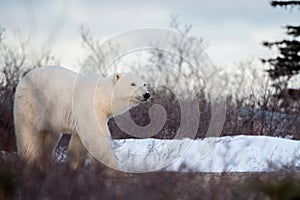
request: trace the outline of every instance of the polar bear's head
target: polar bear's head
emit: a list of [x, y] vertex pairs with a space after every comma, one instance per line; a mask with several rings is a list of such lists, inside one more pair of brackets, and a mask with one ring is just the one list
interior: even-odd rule
[[114, 87], [112, 97], [112, 110], [114, 115], [119, 114], [126, 111], [132, 107], [146, 101], [150, 98], [150, 94], [148, 90], [145, 82], [141, 77], [136, 74], [130, 73], [116, 73], [113, 77]]

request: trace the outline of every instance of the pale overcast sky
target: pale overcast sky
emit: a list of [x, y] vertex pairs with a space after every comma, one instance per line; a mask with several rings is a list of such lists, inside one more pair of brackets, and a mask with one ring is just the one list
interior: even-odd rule
[[32, 49], [37, 53], [48, 47], [53, 49], [56, 56], [60, 58], [62, 65], [71, 68], [77, 64], [82, 55], [81, 41], [78, 29], [82, 24], [91, 30], [94, 36], [99, 39], [106, 38], [128, 30], [145, 27], [155, 27], [168, 28], [172, 15], [177, 15], [179, 20], [183, 24], [193, 24], [193, 34], [203, 38], [208, 47], [207, 51], [209, 55], [216, 64], [231, 67], [236, 63], [252, 58], [256, 59], [271, 54], [268, 50], [260, 45], [263, 40], [273, 40], [282, 39], [284, 31], [281, 27], [286, 24], [292, 24], [299, 25], [300, 12], [296, 7], [292, 10], [280, 8], [272, 8], [269, 4], [269, 0], [253, 0], [249, 1], [241, 0], [217, 0], [213, 1], [201, 0], [173, 0], [161, 1], [157, 0], [147, 1], [138, 0], [128, 1], [64, 0], [54, 0], [48, 1], [28, 0], [24, 1], [13, 0], [7, 1], [1, 0], [0, 5], [0, 26], [5, 27], [8, 35], [16, 31], [23, 37], [30, 35], [33, 45]]

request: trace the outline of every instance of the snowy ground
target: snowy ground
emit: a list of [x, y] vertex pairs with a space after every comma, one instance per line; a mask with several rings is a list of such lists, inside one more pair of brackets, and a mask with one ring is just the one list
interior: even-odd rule
[[124, 171], [133, 172], [143, 172], [159, 170], [176, 171], [211, 172], [258, 172], [274, 170], [274, 167], [300, 166], [300, 141], [264, 136], [236, 136], [232, 137], [208, 138], [202, 140], [193, 140], [189, 139], [177, 140], [141, 139], [114, 140], [113, 145], [114, 152], [118, 160], [120, 165]]

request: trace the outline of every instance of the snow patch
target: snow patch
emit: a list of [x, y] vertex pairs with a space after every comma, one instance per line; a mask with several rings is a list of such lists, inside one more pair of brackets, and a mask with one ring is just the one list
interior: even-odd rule
[[300, 151], [300, 141], [264, 136], [226, 136], [228, 137], [207, 138], [194, 140], [190, 139], [176, 140], [144, 139], [113, 140], [113, 149], [122, 170], [130, 172], [144, 172], [160, 170], [173, 171], [215, 172], [260, 172], [273, 170], [275, 166], [280, 167], [293, 164], [300, 165], [299, 159]]

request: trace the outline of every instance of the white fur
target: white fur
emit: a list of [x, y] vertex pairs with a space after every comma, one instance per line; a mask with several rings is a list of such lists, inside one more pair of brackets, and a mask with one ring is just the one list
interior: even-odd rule
[[[107, 121], [112, 115], [119, 114], [138, 104], [147, 90], [142, 79], [136, 75], [127, 73], [123, 74], [116, 74], [106, 78], [100, 79], [97, 77], [87, 77], [65, 69], [60, 67], [41, 67], [33, 70], [24, 77], [19, 83], [15, 93], [14, 112], [14, 119], [18, 151], [19, 155], [27, 161], [31, 163], [41, 159], [42, 152], [52, 150], [59, 137], [60, 133], [72, 134], [71, 144], [69, 149], [70, 153], [78, 160], [85, 156], [84, 149], [82, 143], [86, 146], [91, 146], [89, 150], [99, 150], [99, 146], [95, 146], [96, 144], [88, 145], [94, 142], [93, 138], [99, 142], [99, 135], [103, 135], [100, 149], [104, 149], [104, 154], [111, 154], [107, 138], [111, 138], [107, 126]], [[99, 154], [94, 156], [99, 159]], [[136, 86], [130, 84], [135, 82]]]

